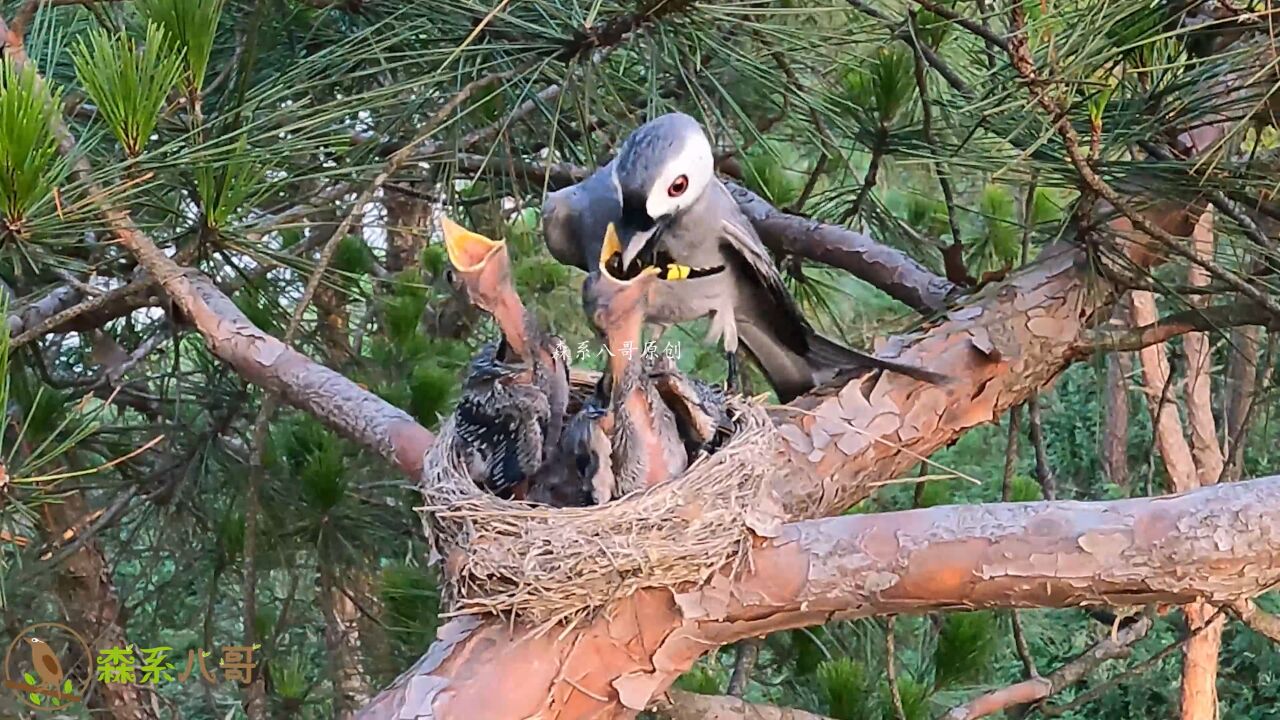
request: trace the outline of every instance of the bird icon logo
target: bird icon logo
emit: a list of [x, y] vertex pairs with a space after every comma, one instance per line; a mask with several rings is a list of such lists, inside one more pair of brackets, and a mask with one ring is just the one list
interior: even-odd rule
[[79, 634], [67, 626], [56, 623], [39, 623], [23, 629], [9, 645], [4, 657], [3, 687], [12, 691], [23, 704], [36, 710], [56, 711], [81, 702], [86, 695], [94, 677], [90, 647]]
[[60, 662], [47, 643], [33, 635], [23, 638], [30, 646], [32, 664], [41, 681], [42, 686], [48, 689], [57, 690], [63, 679], [63, 671]]

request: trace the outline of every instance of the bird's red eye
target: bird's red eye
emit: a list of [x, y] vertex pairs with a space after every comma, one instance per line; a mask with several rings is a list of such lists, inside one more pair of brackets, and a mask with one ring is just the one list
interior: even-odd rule
[[668, 195], [671, 197], [678, 197], [684, 194], [688, 188], [689, 183], [686, 175], [680, 175], [672, 181], [668, 189]]

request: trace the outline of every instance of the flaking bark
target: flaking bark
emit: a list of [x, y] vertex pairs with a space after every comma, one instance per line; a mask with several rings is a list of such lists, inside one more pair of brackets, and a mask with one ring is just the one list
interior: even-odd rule
[[1218, 720], [1218, 698], [1216, 686], [1222, 634], [1226, 618], [1211, 605], [1200, 600], [1183, 606], [1188, 632], [1192, 634], [1183, 649], [1183, 666], [1180, 709], [1182, 720]]
[[829, 720], [833, 719], [802, 710], [750, 703], [736, 697], [705, 695], [672, 689], [667, 700], [657, 708], [657, 716], [668, 720]]
[[344, 580], [336, 577], [331, 569], [322, 562], [319, 575], [319, 600], [325, 623], [324, 636], [332, 685], [334, 690], [334, 720], [349, 720], [354, 714], [371, 696], [367, 669], [364, 662], [363, 645], [361, 635], [359, 610], [344, 590]]
[[1145, 636], [1152, 626], [1150, 618], [1143, 617], [1116, 633], [1115, 637], [1105, 637], [1089, 648], [1086, 652], [1044, 677], [1037, 676], [983, 695], [950, 710], [942, 720], [973, 720], [1021, 705], [1035, 703], [1058, 693], [1081, 680], [1105, 661], [1129, 656], [1131, 645]]
[[1128, 354], [1118, 352], [1107, 354], [1104, 390], [1104, 415], [1100, 435], [1100, 455], [1104, 476], [1110, 482], [1121, 487], [1128, 487], [1129, 473], [1127, 451], [1128, 445], [1130, 410], [1128, 392], [1128, 377], [1131, 364]]
[[1049, 246], [1038, 261], [1012, 274], [1005, 282], [988, 286], [967, 304], [947, 312], [936, 325], [914, 335], [894, 337], [878, 353], [898, 361], [920, 365], [954, 378], [949, 385], [931, 385], [893, 374], [873, 374], [852, 380], [842, 387], [822, 388], [774, 414], [787, 446], [778, 466], [788, 479], [780, 483], [782, 499], [791, 517], [818, 517], [838, 513], [865, 497], [870, 483], [895, 477], [972, 428], [994, 421], [1004, 412], [1040, 391], [1079, 356], [1076, 350], [1092, 318], [1106, 307], [1112, 296], [1103, 282], [1085, 282], [1090, 273], [1084, 254], [1076, 247], [1063, 243]]
[[[788, 524], [776, 537], [759, 541], [740, 576], [719, 575], [704, 586], [684, 591], [644, 590], [616, 603], [592, 622], [538, 633], [534, 628], [468, 617], [446, 623], [430, 652], [359, 714], [360, 718], [632, 718], [707, 651], [726, 643], [780, 630], [878, 614], [962, 608], [1039, 607], [1191, 602], [1201, 599], [1221, 603], [1258, 594], [1280, 578], [1280, 476], [1243, 483], [1219, 485], [1172, 497], [1091, 503], [1051, 502], [942, 507], [876, 515], [856, 515]], [[492, 692], [492, 677], [518, 677], [501, 695]]]
[[[1216, 688], [1222, 634], [1225, 618], [1207, 603], [1197, 601], [1184, 606], [1183, 610], [1190, 636], [1183, 652], [1181, 711], [1182, 720], [1218, 720], [1218, 700]], [[1211, 355], [1207, 333], [1190, 333], [1183, 339], [1187, 362], [1187, 416], [1190, 429], [1190, 444], [1196, 470], [1195, 485], [1202, 486], [1218, 483], [1224, 467], [1224, 460], [1216, 432], [1211, 392]], [[1193, 233], [1193, 251], [1203, 259], [1211, 260], [1213, 255], [1213, 213], [1211, 208], [1202, 215]], [[1188, 284], [1194, 287], [1208, 285], [1209, 275], [1192, 264], [1188, 269]], [[1204, 306], [1204, 298], [1191, 300], [1193, 308]]]
[[1255, 325], [1233, 329], [1230, 338], [1226, 377], [1223, 446], [1228, 458], [1223, 480], [1228, 481], [1240, 480], [1243, 472], [1243, 451], [1247, 442], [1248, 428], [1257, 385], [1260, 328]]

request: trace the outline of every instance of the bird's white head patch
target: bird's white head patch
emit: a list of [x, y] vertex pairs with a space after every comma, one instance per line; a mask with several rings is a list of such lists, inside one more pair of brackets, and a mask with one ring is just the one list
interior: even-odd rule
[[714, 158], [711, 146], [705, 135], [700, 130], [695, 133], [689, 133], [676, 153], [666, 159], [655, 175], [646, 203], [646, 208], [650, 217], [655, 219], [676, 214], [692, 205], [705, 191], [713, 176], [714, 170]]

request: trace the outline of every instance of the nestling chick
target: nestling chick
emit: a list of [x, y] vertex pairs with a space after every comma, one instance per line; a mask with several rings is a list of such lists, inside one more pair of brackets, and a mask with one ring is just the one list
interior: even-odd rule
[[608, 346], [610, 356], [606, 373], [611, 384], [610, 408], [613, 418], [612, 440], [614, 467], [618, 491], [622, 495], [658, 484], [683, 472], [688, 461], [675, 418], [646, 373], [636, 348], [642, 347], [642, 333], [649, 296], [659, 273], [658, 268], [646, 268], [632, 279], [624, 280], [610, 273], [610, 260], [622, 251], [612, 223], [606, 231], [597, 270], [588, 277], [583, 288], [584, 310]]
[[672, 411], [676, 419], [678, 430], [691, 462], [703, 453], [711, 454], [732, 434], [734, 427], [728, 412], [724, 393], [718, 388], [680, 372], [671, 358], [664, 356], [654, 362], [649, 372], [649, 376], [666, 404]]
[[568, 363], [555, 352], [563, 342], [545, 333], [522, 303], [511, 280], [510, 261], [505, 244], [469, 231], [446, 218], [441, 219], [449, 260], [471, 303], [493, 316], [502, 334], [502, 342], [485, 350], [476, 358], [464, 383], [455, 421], [459, 436], [471, 447], [473, 476], [480, 485], [501, 496], [520, 495], [524, 482], [553, 452], [559, 440], [568, 398]]
[[608, 376], [603, 374], [595, 392], [584, 403], [582, 407], [566, 424], [556, 452], [531, 480], [528, 500], [558, 507], [581, 507], [604, 504], [617, 494], [616, 479], [613, 472], [610, 434], [613, 424], [609, 408]]

